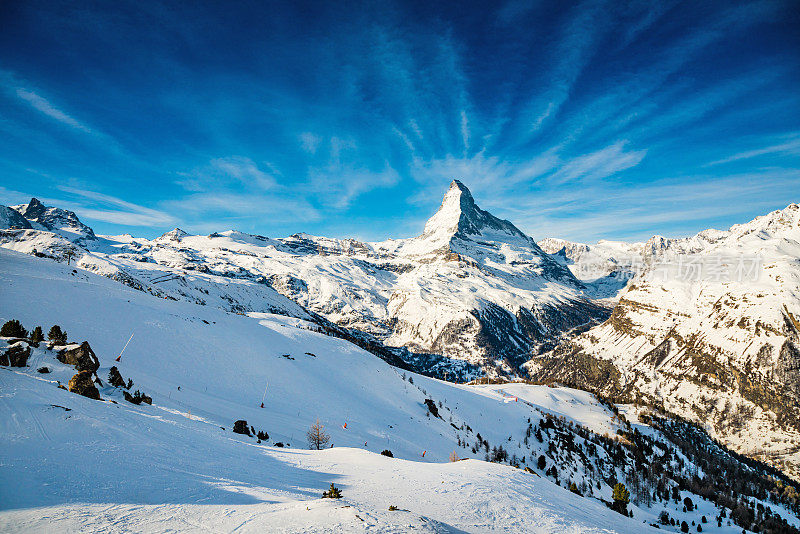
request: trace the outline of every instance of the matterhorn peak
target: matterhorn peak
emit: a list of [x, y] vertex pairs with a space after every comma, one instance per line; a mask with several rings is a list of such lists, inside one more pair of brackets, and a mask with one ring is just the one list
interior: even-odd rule
[[166, 232], [160, 236], [157, 240], [166, 241], [175, 241], [179, 242], [181, 239], [189, 234], [176, 226], [173, 230]]
[[477, 206], [469, 189], [460, 180], [453, 180], [445, 195], [439, 210], [427, 221], [422, 237], [437, 235], [456, 236], [463, 238], [470, 236], [482, 236], [487, 230], [493, 233], [501, 233], [517, 237], [527, 237], [509, 221], [502, 220], [483, 210]]
[[23, 216], [28, 219], [36, 219], [43, 214], [46, 208], [36, 197], [32, 197], [28, 204], [24, 206], [24, 210], [22, 213]]

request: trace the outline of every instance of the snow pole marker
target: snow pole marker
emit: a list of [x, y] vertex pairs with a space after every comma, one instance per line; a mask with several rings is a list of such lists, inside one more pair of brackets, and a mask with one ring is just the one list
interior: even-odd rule
[[264, 393], [262, 396], [262, 400], [260, 406], [262, 408], [264, 408], [264, 402], [267, 391], [268, 385], [268, 381], [267, 383], [264, 392]]
[[121, 357], [124, 351], [133, 337], [134, 334], [133, 331], [129, 339], [124, 346], [122, 350], [118, 356], [115, 360], [116, 362], [120, 362]]

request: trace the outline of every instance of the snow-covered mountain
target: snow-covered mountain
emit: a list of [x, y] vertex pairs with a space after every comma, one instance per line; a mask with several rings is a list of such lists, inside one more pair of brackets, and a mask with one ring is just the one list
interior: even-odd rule
[[423, 371], [466, 378], [477, 374], [479, 366], [491, 374], [513, 374], [531, 355], [551, 346], [567, 332], [607, 318], [610, 309], [589, 299], [586, 287], [569, 270], [508, 221], [500, 220], [477, 206], [467, 187], [453, 180], [438, 211], [429, 219], [420, 237], [371, 243], [298, 234], [280, 240], [230, 231], [201, 236], [175, 229], [153, 240], [121, 236], [96, 236], [70, 212], [42, 206], [37, 200], [14, 208], [31, 222], [33, 229], [6, 230], [0, 233], [0, 245], [20, 251], [62, 257], [69, 251], [75, 258], [77, 265], [157, 295], [202, 303], [240, 312], [279, 312], [305, 317], [311, 312], [342, 327], [371, 335], [378, 343], [440, 357], [415, 357], [412, 364]]
[[[800, 454], [800, 206], [795, 204], [724, 231], [708, 230], [686, 239], [653, 238], [647, 242], [630, 246], [640, 257], [640, 273], [633, 278], [607, 321], [566, 342], [554, 350], [526, 364], [535, 380], [556, 381], [596, 391], [614, 398], [656, 405], [703, 424], [711, 433], [741, 453], [761, 458], [797, 476]], [[571, 250], [567, 247], [562, 255], [578, 264], [595, 249]]]
[[[0, 356], [15, 347], [28, 346], [27, 367], [0, 367], [0, 532], [80, 531], [393, 532], [567, 532], [612, 533], [678, 531], [682, 523], [701, 525], [704, 532], [732, 534], [757, 526], [763, 532], [794, 532], [799, 524], [793, 482], [755, 462], [742, 462], [694, 428], [632, 407], [605, 404], [584, 391], [523, 384], [474, 385], [454, 384], [399, 370], [344, 340], [314, 331], [315, 322], [258, 312], [246, 316], [191, 302], [161, 298], [61, 263], [0, 249], [0, 323], [15, 317], [25, 326], [60, 324], [71, 341], [87, 340], [96, 354], [96, 385], [100, 401], [61, 389], [76, 372], [77, 364], [60, 357], [61, 346], [0, 337]], [[612, 486], [621, 480], [630, 490], [629, 517], [611, 509]], [[331, 439], [324, 450], [309, 450], [305, 432], [317, 420]], [[152, 403], [133, 404], [125, 399], [136, 389], [148, 394]], [[342, 490], [342, 500], [319, 498], [332, 482]], [[240, 419], [240, 431], [259, 433], [260, 437], [231, 432]], [[113, 385], [114, 365], [122, 383]]]

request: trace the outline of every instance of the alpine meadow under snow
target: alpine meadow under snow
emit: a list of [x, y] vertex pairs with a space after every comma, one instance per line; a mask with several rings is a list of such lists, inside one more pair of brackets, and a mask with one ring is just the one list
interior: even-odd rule
[[72, 212], [32, 201], [0, 210], [0, 320], [4, 323], [0, 353], [0, 531], [164, 531], [595, 532], [699, 531], [706, 532], [796, 532], [800, 524], [796, 478], [800, 464], [797, 399], [800, 395], [800, 210], [796, 204], [725, 231], [708, 230], [688, 239], [654, 238], [645, 243], [601, 242], [592, 246], [549, 238], [538, 243], [511, 224], [479, 208], [465, 185], [455, 180], [419, 237], [370, 243], [300, 234], [278, 239], [229, 231], [200, 236], [175, 229], [156, 239], [97, 235]]

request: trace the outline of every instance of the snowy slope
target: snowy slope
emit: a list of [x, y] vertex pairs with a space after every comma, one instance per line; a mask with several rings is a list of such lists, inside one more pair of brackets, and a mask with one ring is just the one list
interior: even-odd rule
[[[528, 366], [539, 379], [555, 379], [611, 394], [662, 405], [673, 412], [701, 422], [713, 434], [738, 451], [765, 460], [796, 474], [800, 460], [799, 407], [800, 393], [800, 269], [800, 206], [796, 204], [725, 231], [708, 230], [687, 239], [652, 238], [645, 247], [654, 258], [630, 284], [609, 320], [574, 339], [543, 358], [532, 361]], [[614, 378], [601, 383], [585, 379], [587, 367], [600, 368], [608, 361], [615, 367], [600, 374]], [[584, 378], [569, 370], [580, 369]]]
[[[125, 403], [119, 390], [104, 383], [99, 402], [58, 389], [55, 382], [65, 383], [75, 370], [56, 361], [44, 345], [34, 349], [27, 368], [0, 368], [0, 527], [1, 531], [82, 530], [164, 531], [169, 530], [317, 531], [446, 532], [646, 532], [661, 508], [635, 507], [633, 520], [611, 511], [597, 499], [610, 499], [610, 488], [603, 482], [580, 497], [559, 486], [537, 469], [535, 473], [482, 461], [484, 449], [474, 449], [478, 434], [491, 445], [502, 444], [516, 457], [546, 454], [561, 480], [591, 481], [598, 468], [615, 479], [623, 475], [602, 450], [592, 470], [572, 456], [554, 465], [547, 450], [552, 430], [544, 442], [526, 438], [526, 428], [551, 414], [562, 435], [570, 435], [573, 423], [610, 435], [624, 427], [607, 408], [583, 391], [516, 384], [481, 386], [458, 385], [401, 372], [348, 342], [307, 330], [314, 325], [301, 319], [265, 314], [248, 317], [186, 302], [160, 298], [51, 260], [0, 249], [0, 320], [16, 317], [26, 325], [59, 323], [73, 340], [89, 340], [100, 360], [99, 377], [104, 378], [132, 331], [134, 336], [117, 365], [124, 376], [153, 398], [152, 406]], [[305, 450], [305, 430], [319, 417], [336, 448], [317, 452]], [[231, 432], [231, 424], [239, 418], [270, 435], [265, 444]], [[701, 507], [693, 514], [682, 513], [676, 505], [666, 505], [672, 515], [692, 520], [714, 513], [713, 505], [695, 496]], [[317, 498], [331, 481], [344, 490], [344, 500], [335, 502]], [[424, 399], [435, 399], [441, 418], [430, 415]], [[451, 451], [472, 460], [446, 464]], [[49, 375], [35, 372], [41, 365], [51, 368]], [[395, 459], [377, 454], [388, 447]], [[266, 386], [265, 409], [258, 407]], [[707, 532], [734, 532], [726, 526]], [[570, 439], [589, 445], [581, 434]]]

